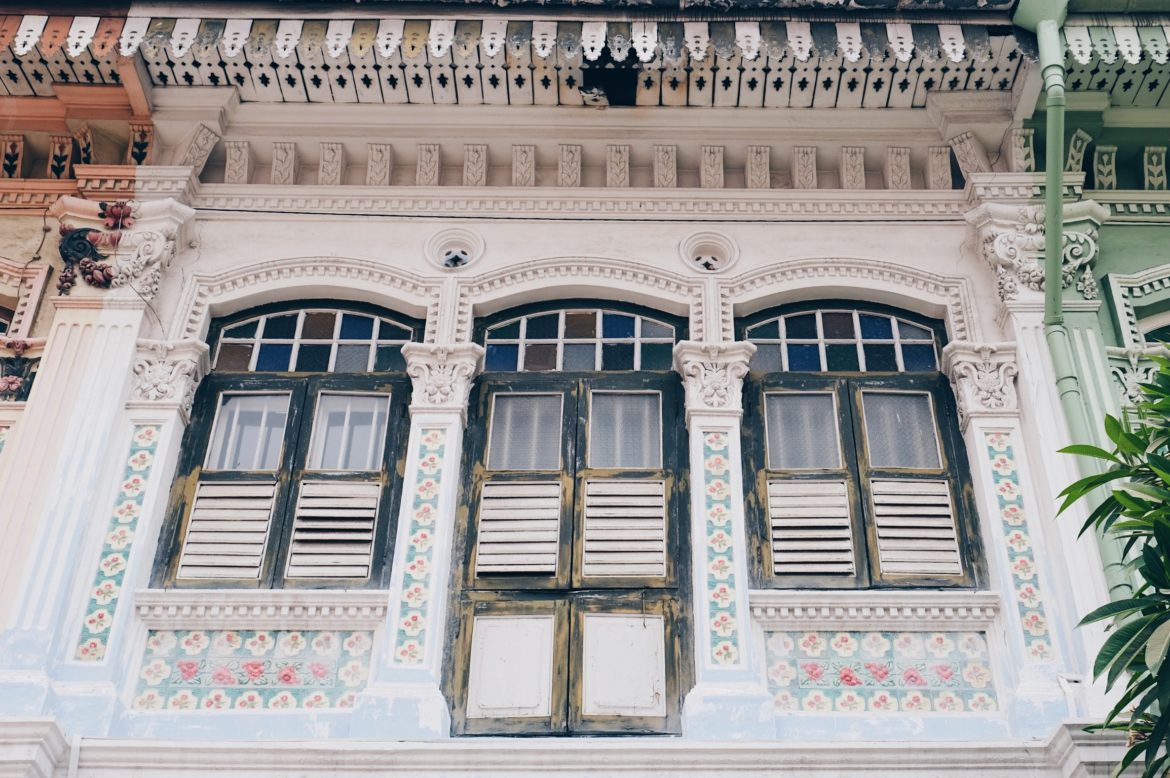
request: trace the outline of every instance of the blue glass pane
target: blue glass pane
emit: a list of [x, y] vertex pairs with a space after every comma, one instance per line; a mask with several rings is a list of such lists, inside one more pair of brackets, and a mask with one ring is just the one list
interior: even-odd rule
[[819, 346], [812, 344], [791, 344], [787, 346], [788, 352], [788, 370], [795, 372], [818, 372], [822, 370]]
[[372, 338], [373, 334], [373, 318], [366, 316], [361, 316], [350, 314], [344, 314], [343, 316], [340, 335], [341, 339], [346, 339], [367, 340]]
[[383, 320], [380, 324], [379, 339], [384, 340], [399, 340], [408, 341], [412, 339], [412, 334], [410, 330]]
[[814, 339], [818, 338], [815, 314], [805, 314], [801, 315], [791, 316], [785, 318], [786, 335], [788, 339]]
[[[254, 337], [258, 326], [258, 321], [247, 322], [227, 329], [223, 332], [223, 337], [234, 338], [250, 338]], [[1, 321], [0, 326], [4, 326]]]
[[266, 343], [261, 345], [256, 364], [256, 370], [265, 372], [288, 371], [292, 350], [291, 344], [270, 344]]
[[891, 344], [867, 344], [864, 346], [866, 365], [866, 370], [874, 372], [894, 372], [898, 371], [895, 353], [895, 347]]
[[618, 344], [603, 344], [602, 365], [602, 370], [634, 370], [634, 345], [630, 343], [620, 343]]
[[779, 339], [779, 324], [778, 320], [773, 320], [748, 329], [746, 334], [748, 339]]
[[559, 336], [559, 313], [555, 313], [538, 316], [530, 317], [527, 322], [526, 339], [557, 339]]
[[783, 369], [782, 362], [782, 346], [775, 344], [763, 344], [758, 346], [757, 350], [750, 363], [750, 369], [757, 372], [778, 372]]
[[489, 344], [486, 349], [485, 366], [485, 371], [516, 371], [519, 349], [518, 345], [495, 345]]
[[610, 313], [603, 313], [603, 337], [608, 338], [629, 338], [634, 336], [635, 320], [633, 316]]
[[508, 324], [494, 328], [488, 331], [487, 340], [494, 340], [519, 339], [520, 324], [519, 320]]
[[905, 343], [902, 347], [903, 366], [905, 370], [910, 372], [933, 371], [937, 369], [935, 354], [933, 345], [929, 344], [911, 345]]
[[262, 337], [268, 339], [291, 339], [296, 336], [297, 314], [277, 316], [267, 318], [265, 322]]
[[887, 317], [872, 315], [860, 314], [860, 320], [861, 334], [863, 339], [892, 339], [892, 334], [891, 320]]

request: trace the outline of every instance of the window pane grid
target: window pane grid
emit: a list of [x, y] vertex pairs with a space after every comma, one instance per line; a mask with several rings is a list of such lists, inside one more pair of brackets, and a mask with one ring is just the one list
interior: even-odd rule
[[929, 329], [890, 315], [871, 313], [854, 309], [826, 309], [784, 315], [752, 326], [747, 330], [747, 339], [760, 347], [752, 361], [753, 369], [770, 372], [778, 368], [784, 372], [915, 372], [937, 370], [937, 351], [933, 334]]
[[322, 393], [319, 399], [313, 426], [308, 470], [375, 471], [381, 468], [388, 418], [389, 395]]
[[493, 326], [487, 333], [487, 370], [534, 372], [561, 371], [664, 370], [670, 369], [670, 353], [676, 336], [672, 326], [639, 315], [603, 310], [562, 310], [526, 316]]
[[205, 467], [211, 470], [274, 471], [279, 466], [288, 411], [289, 395], [283, 394], [224, 394], [220, 398]]
[[413, 338], [410, 327], [382, 317], [339, 310], [319, 309], [303, 309], [263, 315], [228, 327], [222, 332], [216, 352], [216, 369], [253, 372], [367, 372], [404, 368], [399, 348]]

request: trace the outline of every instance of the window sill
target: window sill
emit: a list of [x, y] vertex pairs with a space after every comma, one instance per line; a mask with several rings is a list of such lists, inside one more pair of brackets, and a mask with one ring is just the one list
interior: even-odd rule
[[390, 594], [384, 590], [235, 590], [217, 589], [185, 590], [138, 590], [135, 597], [137, 617], [150, 629], [186, 629], [205, 628], [228, 629], [375, 629], [385, 624]]
[[989, 628], [995, 620], [1001, 607], [1001, 596], [996, 592], [961, 590], [881, 590], [847, 591], [774, 590], [751, 590], [749, 599], [752, 616], [766, 630], [783, 630], [805, 628], [832, 628], [900, 630], [945, 629], [978, 630]]

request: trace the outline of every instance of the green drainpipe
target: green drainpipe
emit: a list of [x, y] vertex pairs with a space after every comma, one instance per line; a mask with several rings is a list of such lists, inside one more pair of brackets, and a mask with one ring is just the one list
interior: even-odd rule
[[[1062, 309], [1063, 293], [1062, 268], [1063, 240], [1063, 184], [1065, 117], [1065, 71], [1060, 29], [1066, 17], [1068, 0], [1022, 0], [1012, 21], [1019, 26], [1034, 31], [1038, 40], [1040, 63], [1046, 97], [1045, 240], [1045, 333], [1052, 360], [1058, 393], [1072, 440], [1079, 443], [1091, 442], [1094, 437], [1082, 394]], [[1121, 569], [1122, 557], [1116, 540], [1097, 534], [1109, 594], [1115, 597], [1128, 593], [1130, 586]], [[1077, 457], [1078, 466], [1083, 476], [1096, 473], [1095, 467], [1083, 458]]]

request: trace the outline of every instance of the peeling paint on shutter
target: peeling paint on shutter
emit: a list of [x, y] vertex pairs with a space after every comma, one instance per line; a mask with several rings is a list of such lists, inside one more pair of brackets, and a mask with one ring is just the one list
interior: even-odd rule
[[521, 573], [543, 575], [555, 575], [559, 542], [561, 498], [561, 484], [558, 480], [545, 482], [519, 482], [505, 481], [484, 483], [481, 499], [476, 562], [476, 576]]
[[788, 480], [768, 482], [768, 499], [772, 538], [773, 569], [775, 574], [851, 574], [855, 572], [853, 539], [847, 486], [843, 480]]
[[664, 481], [615, 480], [587, 481], [585, 498], [584, 577], [615, 576], [662, 576], [666, 574], [665, 533], [666, 498]]
[[215, 482], [198, 484], [193, 508], [179, 563], [178, 578], [233, 579], [258, 579], [271, 519], [276, 484], [249, 482]]
[[294, 520], [287, 574], [291, 578], [365, 578], [369, 575], [374, 543], [374, 533], [380, 487], [377, 483], [351, 482], [307, 482], [301, 484]]
[[871, 491], [877, 530], [880, 565], [882, 574], [962, 575], [954, 514], [948, 482], [899, 479], [871, 482]]

